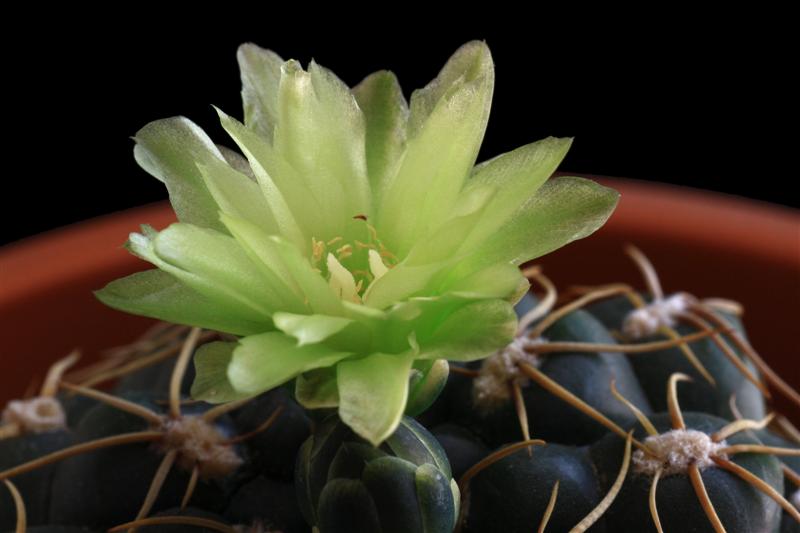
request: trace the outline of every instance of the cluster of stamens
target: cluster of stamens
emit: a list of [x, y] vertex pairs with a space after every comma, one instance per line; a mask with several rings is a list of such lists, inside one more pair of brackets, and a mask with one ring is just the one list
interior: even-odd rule
[[[331, 286], [342, 298], [361, 303], [361, 298], [371, 283], [379, 278], [399, 262], [398, 258], [390, 251], [386, 247], [378, 237], [376, 229], [366, 221], [366, 216], [357, 216], [356, 218], [365, 222], [369, 235], [369, 242], [365, 243], [355, 238], [352, 244], [345, 242], [344, 237], [338, 236], [326, 241], [311, 237], [311, 264], [314, 269], [321, 274], [327, 274]], [[358, 250], [366, 250], [368, 269], [354, 269], [346, 268], [342, 263], [353, 257]]]

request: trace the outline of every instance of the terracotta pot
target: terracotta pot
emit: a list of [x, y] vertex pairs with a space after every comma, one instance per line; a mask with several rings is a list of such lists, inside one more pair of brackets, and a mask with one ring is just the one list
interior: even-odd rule
[[[623, 281], [642, 287], [639, 274], [621, 250], [625, 242], [635, 243], [649, 256], [659, 271], [664, 291], [686, 290], [700, 297], [722, 296], [742, 302], [746, 308], [745, 323], [755, 348], [793, 385], [800, 384], [800, 366], [795, 363], [800, 342], [793, 326], [800, 322], [800, 214], [787, 208], [696, 190], [626, 180], [595, 178], [622, 192], [621, 204], [606, 226], [592, 236], [541, 259], [546, 272], [559, 286]], [[150, 267], [120, 247], [129, 233], [145, 222], [162, 229], [175, 219], [167, 203], [160, 203], [101, 217], [12, 244], [0, 250], [1, 275], [0, 312], [4, 343], [0, 364], [0, 404], [22, 393], [33, 378], [42, 378], [49, 363], [78, 346], [88, 360], [97, 356], [102, 350], [135, 339], [152, 321], [111, 310], [97, 301], [90, 292], [123, 275]]]

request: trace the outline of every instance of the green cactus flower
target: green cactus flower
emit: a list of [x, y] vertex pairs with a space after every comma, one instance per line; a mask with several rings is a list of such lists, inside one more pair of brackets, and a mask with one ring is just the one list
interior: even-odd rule
[[566, 153], [572, 140], [549, 138], [517, 149], [473, 167], [486, 128], [494, 84], [493, 63], [486, 43], [475, 41], [460, 47], [433, 81], [412, 94], [408, 104], [392, 72], [376, 72], [351, 89], [328, 70], [312, 61], [307, 69], [252, 44], [243, 45], [238, 52], [243, 84], [244, 124], [219, 111], [221, 123], [242, 153], [215, 145], [199, 127], [181, 116], [150, 123], [136, 134], [135, 159], [147, 171], [165, 184], [180, 222], [158, 232], [147, 226], [129, 237], [128, 250], [158, 267], [113, 282], [95, 294], [107, 305], [129, 312], [238, 335], [238, 341], [204, 345], [195, 357], [197, 373], [193, 396], [218, 403], [251, 396], [294, 379], [297, 399], [308, 408], [338, 406], [340, 418], [359, 435], [377, 445], [395, 430], [405, 410], [418, 411], [431, 401], [449, 360], [467, 361], [480, 358], [512, 341], [517, 323], [512, 306], [529, 286], [517, 266], [597, 230], [614, 210], [618, 193], [581, 178], [563, 177], [547, 180]]

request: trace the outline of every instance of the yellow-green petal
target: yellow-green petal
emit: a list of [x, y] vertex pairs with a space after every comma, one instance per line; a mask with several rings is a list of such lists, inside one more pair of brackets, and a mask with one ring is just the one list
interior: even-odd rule
[[230, 215], [242, 218], [260, 227], [268, 234], [276, 235], [280, 234], [280, 228], [265, 199], [258, 184], [247, 176], [223, 162], [216, 161], [197, 165], [206, 186], [221, 211]]
[[337, 382], [339, 394], [339, 418], [357, 434], [376, 446], [392, 434], [397, 427], [405, 409], [409, 386], [409, 373], [414, 357], [414, 353], [394, 354], [374, 353], [359, 359], [341, 361], [337, 366]]
[[551, 137], [526, 145], [477, 165], [461, 194], [464, 198], [476, 189], [491, 186], [497, 191], [482, 218], [476, 225], [475, 230], [464, 243], [465, 249], [473, 248], [494, 234], [516, 210], [530, 198], [554, 172], [565, 156], [571, 145], [572, 139], [563, 139]]
[[248, 393], [243, 393], [235, 390], [228, 379], [227, 372], [236, 344], [232, 342], [213, 342], [202, 345], [194, 355], [195, 377], [191, 390], [192, 398], [212, 403], [223, 403], [242, 399], [252, 395]]
[[602, 226], [610, 216], [616, 206], [619, 196], [618, 192], [587, 179], [575, 177], [561, 177], [548, 180], [538, 192], [516, 211], [512, 215], [493, 236], [477, 248], [468, 261], [457, 269], [459, 274], [465, 266], [474, 269], [484, 268], [494, 263], [511, 263], [518, 265], [557, 249], [572, 241], [586, 237]]
[[436, 79], [425, 88], [412, 94], [408, 138], [405, 155], [396, 175], [386, 187], [379, 206], [377, 227], [389, 248], [400, 257], [404, 257], [413, 245], [449, 217], [466, 178], [475, 161], [487, 124], [494, 83], [494, 71], [491, 57], [485, 44], [474, 40], [457, 51]]
[[392, 72], [383, 70], [376, 72], [368, 76], [352, 89], [353, 94], [365, 117], [366, 125], [366, 153], [369, 181], [372, 194], [373, 205], [377, 205], [385, 186], [396, 172], [405, 148], [408, 107], [398, 80]]
[[339, 402], [338, 389], [336, 378], [336, 372], [334, 367], [317, 369], [298, 375], [295, 381], [295, 397], [297, 401], [307, 409], [332, 408], [338, 406]]
[[271, 142], [273, 135], [273, 130], [277, 122], [277, 93], [281, 75], [280, 68], [284, 62], [279, 55], [270, 50], [264, 49], [252, 43], [244, 43], [237, 49], [237, 60], [240, 68], [242, 87], [241, 91], [244, 111], [244, 124]]
[[459, 361], [470, 361], [482, 358], [497, 350], [506, 346], [513, 340], [517, 326], [517, 318], [512, 305], [507, 301], [493, 299], [478, 301], [464, 305], [448, 315], [433, 331], [426, 335], [417, 335], [420, 351], [420, 357], [430, 359], [445, 359]]
[[349, 318], [319, 315], [302, 315], [280, 312], [273, 315], [275, 326], [283, 332], [297, 339], [298, 346], [319, 343], [340, 332], [355, 322]]
[[181, 221], [225, 232], [217, 217], [218, 207], [213, 197], [206, 187], [197, 164], [209, 164], [215, 161], [224, 161], [222, 154], [202, 129], [185, 117], [175, 117], [151, 122], [138, 131], [135, 136], [134, 158], [141, 167], [166, 185], [172, 206]]
[[113, 281], [94, 293], [97, 298], [105, 304], [118, 310], [171, 322], [204, 328], [239, 335], [247, 335], [272, 330], [271, 320], [240, 305], [235, 300], [222, 298], [211, 298], [192, 289], [164, 270], [154, 269], [133, 274]]
[[278, 332], [269, 332], [264, 334], [248, 336], [240, 340], [233, 353], [227, 372], [228, 378], [234, 390], [242, 393], [255, 394], [271, 389], [292, 379], [302, 372], [333, 365], [350, 355], [349, 353], [337, 352], [321, 344], [298, 346], [294, 338]]

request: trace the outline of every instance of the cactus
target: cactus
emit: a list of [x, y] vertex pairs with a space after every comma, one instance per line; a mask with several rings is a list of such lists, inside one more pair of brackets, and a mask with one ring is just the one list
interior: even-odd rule
[[580, 178], [548, 178], [565, 154], [571, 140], [545, 139], [473, 166], [486, 124], [495, 76], [487, 44], [475, 41], [460, 47], [434, 81], [406, 101], [392, 73], [377, 72], [352, 89], [314, 61], [307, 69], [251, 44], [240, 47], [245, 123], [220, 113], [221, 122], [243, 154], [213, 144], [197, 126], [182, 117], [147, 124], [136, 136], [135, 160], [165, 184], [180, 222], [159, 232], [147, 226], [130, 236], [128, 249], [158, 267], [109, 284], [96, 295], [112, 307], [164, 320], [131, 345], [112, 350], [104, 360], [76, 369], [77, 353], [55, 362], [39, 392], [5, 407], [0, 432], [0, 530], [68, 532], [154, 528], [159, 531], [390, 533], [617, 531], [798, 531], [800, 435], [784, 416], [766, 410], [772, 394], [782, 394], [800, 406], [800, 395], [772, 371], [748, 342], [737, 303], [681, 293], [665, 295], [652, 265], [638, 248], [626, 250], [645, 276], [646, 292], [621, 283], [595, 287], [575, 286], [560, 294], [538, 265], [519, 270], [521, 264], [594, 231], [608, 218], [618, 199], [615, 192]]

